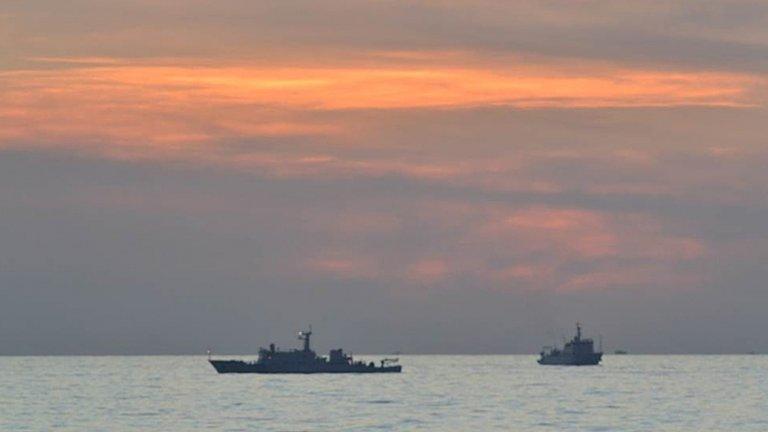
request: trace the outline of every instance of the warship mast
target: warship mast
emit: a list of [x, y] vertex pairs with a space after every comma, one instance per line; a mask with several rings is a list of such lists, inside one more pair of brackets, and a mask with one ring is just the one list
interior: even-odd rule
[[312, 334], [312, 328], [310, 324], [309, 329], [309, 331], [299, 331], [298, 334], [298, 339], [303, 341], [303, 351], [306, 352], [310, 351], [310, 338]]

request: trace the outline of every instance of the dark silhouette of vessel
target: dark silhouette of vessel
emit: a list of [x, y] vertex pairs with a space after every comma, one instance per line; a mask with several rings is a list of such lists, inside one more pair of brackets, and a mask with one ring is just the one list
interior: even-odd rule
[[571, 365], [575, 366], [590, 365], [596, 365], [600, 362], [603, 352], [595, 352], [594, 347], [594, 343], [592, 339], [581, 337], [581, 327], [578, 322], [576, 325], [577, 332], [574, 338], [570, 341], [566, 343], [562, 349], [554, 348], [542, 350], [538, 359], [538, 363], [542, 365]]
[[398, 363], [398, 358], [386, 358], [381, 360], [378, 366], [372, 362], [355, 361], [351, 355], [344, 353], [342, 349], [335, 349], [331, 350], [328, 357], [318, 356], [310, 347], [310, 338], [312, 334], [311, 326], [309, 331], [302, 331], [298, 332], [298, 338], [303, 341], [303, 348], [284, 351], [275, 348], [274, 343], [270, 344], [269, 349], [259, 348], [258, 360], [250, 362], [239, 360], [208, 360], [219, 373], [250, 373], [273, 374], [300, 374], [323, 373], [400, 373], [402, 368]]

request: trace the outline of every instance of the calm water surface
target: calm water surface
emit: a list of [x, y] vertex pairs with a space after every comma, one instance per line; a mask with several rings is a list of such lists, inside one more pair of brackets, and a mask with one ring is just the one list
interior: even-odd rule
[[451, 431], [519, 430], [524, 431], [660, 431], [768, 431], [768, 356], [629, 356], [607, 356], [602, 366], [577, 368], [537, 366], [534, 356], [402, 356], [403, 374], [361, 375], [217, 375], [202, 356], [137, 357], [0, 357], [0, 431], [338, 431], [410, 430]]

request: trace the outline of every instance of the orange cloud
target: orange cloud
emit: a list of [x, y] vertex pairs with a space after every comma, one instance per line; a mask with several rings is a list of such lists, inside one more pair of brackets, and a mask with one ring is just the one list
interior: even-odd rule
[[305, 266], [308, 270], [341, 279], [372, 279], [377, 277], [378, 273], [378, 266], [375, 260], [359, 256], [343, 256], [331, 254], [330, 255], [317, 256], [306, 261]]
[[744, 74], [701, 72], [667, 72], [597, 67], [589, 71], [572, 72], [564, 67], [523, 64], [505, 65], [466, 64], [472, 60], [449, 57], [450, 63], [419, 66], [411, 64], [400, 66], [388, 64], [377, 67], [348, 65], [344, 67], [268, 67], [245, 64], [214, 66], [155, 63], [127, 63], [117, 60], [70, 59], [73, 64], [88, 64], [99, 61], [98, 67], [80, 67], [67, 69], [12, 72], [2, 74], [5, 79], [23, 79], [39, 90], [80, 97], [88, 90], [110, 91], [100, 97], [133, 94], [140, 98], [172, 97], [176, 102], [215, 103], [251, 103], [305, 109], [378, 109], [467, 106], [505, 104], [520, 107], [573, 107], [702, 105], [735, 106], [752, 103], [745, 91], [759, 79]]
[[78, 145], [108, 154], [136, 154], [179, 157], [203, 143], [267, 136], [320, 136], [337, 137], [345, 133], [349, 126], [331, 114], [318, 119], [317, 112], [342, 110], [454, 108], [496, 105], [507, 105], [519, 108], [545, 108], [624, 107], [692, 105], [741, 106], [756, 103], [748, 90], [760, 80], [744, 74], [697, 72], [668, 72], [626, 69], [597, 65], [571, 70], [564, 64], [492, 63], [459, 53], [413, 54], [405, 53], [382, 53], [387, 61], [381, 64], [362, 63], [333, 67], [236, 64], [198, 64], [170, 59], [145, 62], [103, 58], [36, 59], [47, 64], [65, 63], [67, 67], [0, 72], [0, 146], [31, 145], [57, 146]]
[[[708, 249], [701, 240], [667, 233], [659, 221], [647, 215], [603, 212], [576, 208], [536, 206], [515, 209], [504, 205], [483, 207], [440, 201], [401, 209], [409, 219], [429, 229], [432, 235], [440, 238], [439, 245], [409, 243], [406, 225], [387, 225], [385, 236], [404, 239], [395, 246], [385, 242], [374, 248], [361, 247], [352, 253], [308, 252], [310, 258], [303, 270], [315, 275], [384, 281], [395, 286], [433, 288], [448, 286], [460, 281], [473, 280], [478, 288], [505, 291], [579, 292], [583, 291], [639, 289], [689, 289], [703, 280], [690, 264], [708, 257]], [[333, 244], [342, 239], [345, 244], [363, 245], [381, 228], [376, 224], [364, 229], [347, 230], [342, 224], [324, 223], [314, 229], [314, 235], [327, 235]], [[347, 212], [338, 216], [345, 220], [369, 219], [369, 215], [363, 212], [358, 218]]]
[[432, 284], [443, 280], [449, 273], [451, 269], [448, 263], [440, 259], [424, 259], [414, 264], [409, 268], [408, 277], [412, 282], [416, 282], [422, 284]]
[[524, 242], [529, 249], [549, 250], [558, 255], [571, 255], [581, 259], [607, 256], [617, 253], [619, 240], [613, 231], [606, 216], [601, 213], [577, 209], [570, 209], [539, 207], [531, 207], [514, 212], [510, 215], [490, 222], [480, 231], [483, 236], [504, 237], [514, 239], [515, 242]]
[[[647, 216], [635, 214], [615, 214], [571, 208], [534, 206], [516, 210], [496, 208], [487, 214], [488, 222], [470, 233], [464, 243], [478, 245], [473, 255], [482, 256], [485, 249], [507, 251], [504, 255], [509, 263], [503, 266], [483, 264], [476, 266], [478, 275], [487, 277], [496, 285], [510, 285], [524, 289], [575, 291], [618, 289], [626, 287], [657, 286], [675, 281], [690, 287], [698, 278], [676, 268], [681, 263], [690, 262], [707, 257], [707, 248], [699, 239], [669, 235], [658, 222]], [[500, 257], [493, 255], [493, 261], [498, 261]]]
[[564, 283], [557, 287], [557, 291], [564, 292], [597, 291], [628, 287], [640, 287], [644, 288], [661, 285], [672, 287], [677, 291], [687, 290], [701, 282], [702, 278], [697, 274], [676, 272], [663, 265], [641, 265], [630, 268], [614, 268], [588, 272], [571, 277]]

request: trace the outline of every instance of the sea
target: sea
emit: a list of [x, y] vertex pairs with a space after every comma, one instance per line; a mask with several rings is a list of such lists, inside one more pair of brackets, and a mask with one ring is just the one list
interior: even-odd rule
[[[403, 374], [339, 375], [218, 375], [203, 356], [0, 357], [0, 431], [450, 431], [768, 431], [768, 356], [606, 355], [601, 365], [584, 367], [539, 366], [534, 356], [519, 355], [425, 356], [400, 356]], [[360, 356], [373, 361], [377, 356]]]

